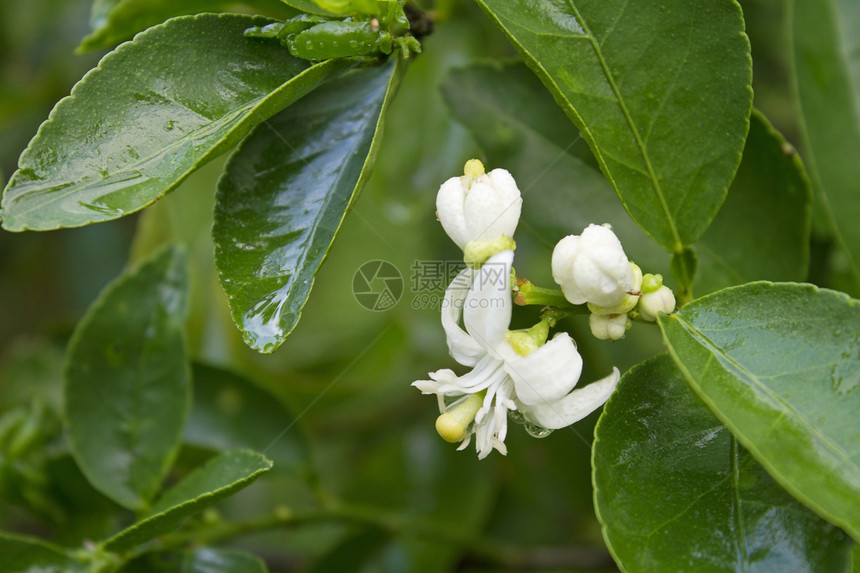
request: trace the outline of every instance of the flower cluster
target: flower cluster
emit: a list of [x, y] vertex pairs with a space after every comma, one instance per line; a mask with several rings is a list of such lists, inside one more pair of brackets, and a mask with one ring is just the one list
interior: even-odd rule
[[676, 304], [673, 292], [667, 287], [662, 285], [662, 275], [644, 275], [638, 265], [629, 261], [620, 242], [608, 225], [597, 225], [591, 224], [579, 235], [571, 235], [564, 238], [556, 245], [552, 257], [552, 271], [554, 280], [561, 286], [566, 299], [573, 304], [586, 304], [591, 312], [590, 325], [592, 333], [596, 338], [606, 340], [619, 340], [632, 325], [631, 317], [637, 317], [649, 322], [655, 322], [658, 313], [673, 313]]
[[[575, 390], [584, 364], [573, 339], [564, 331], [549, 337], [550, 329], [570, 310], [546, 308], [537, 324], [526, 330], [509, 331], [512, 309], [512, 278], [515, 243], [513, 237], [519, 220], [522, 198], [513, 176], [501, 168], [486, 173], [480, 161], [472, 159], [466, 164], [463, 176], [447, 180], [437, 194], [437, 216], [449, 237], [463, 250], [467, 268], [459, 273], [445, 292], [441, 319], [450, 354], [460, 364], [473, 369], [462, 376], [447, 368], [429, 373], [430, 379], [412, 383], [424, 394], [436, 394], [440, 411], [435, 427], [442, 438], [466, 448], [474, 438], [479, 458], [484, 458], [494, 449], [504, 454], [509, 412], [525, 423], [533, 435], [544, 435], [582, 419], [605, 402], [621, 377], [617, 368], [602, 379]], [[638, 266], [629, 262], [617, 238], [607, 226], [590, 225], [580, 236], [568, 236], [558, 243], [552, 257], [553, 275], [570, 305], [589, 305], [592, 332], [600, 339], [620, 339], [629, 326], [630, 316], [653, 321], [659, 312], [670, 312], [675, 308], [672, 292], [662, 285], [659, 275], [643, 275]]]

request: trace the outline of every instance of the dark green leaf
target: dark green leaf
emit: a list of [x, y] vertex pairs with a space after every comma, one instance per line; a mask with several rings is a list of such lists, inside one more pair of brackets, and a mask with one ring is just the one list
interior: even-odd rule
[[[357, 452], [345, 484], [343, 499], [397, 513], [408, 512], [418, 532], [423, 524], [434, 530], [443, 529], [449, 536], [461, 539], [475, 538], [487, 522], [497, 490], [491, 478], [492, 464], [477, 464], [474, 458], [475, 450], [459, 452], [438, 437], [432, 429], [434, 414], [430, 413], [419, 431], [399, 423], [394, 431], [389, 430], [384, 441], [376, 439], [372, 449], [365, 448]], [[453, 571], [463, 549], [455, 544], [440, 545], [438, 540], [417, 534], [401, 536], [394, 542], [382, 547], [382, 539], [378, 537], [376, 555], [366, 555], [371, 561], [367, 571], [384, 570], [380, 564], [394, 552], [402, 557], [401, 566], [389, 571]], [[374, 537], [372, 533], [367, 533], [369, 539]]]
[[384, 548], [391, 540], [391, 536], [383, 530], [375, 528], [371, 528], [349, 535], [339, 543], [329, 552], [316, 562], [309, 573], [324, 573], [336, 571], [340, 573], [362, 573], [370, 570], [371, 563], [377, 558]]
[[860, 163], [857, 159], [857, 151], [860, 147], [860, 116], [857, 111], [860, 100], [860, 50], [857, 45], [860, 34], [860, 13], [854, 0], [805, 0], [789, 2], [791, 42], [797, 93], [801, 114], [801, 127], [804, 132], [808, 154], [806, 160], [813, 183], [825, 196], [838, 240], [842, 243], [851, 261], [851, 271], [855, 281], [860, 281], [860, 203], [857, 198], [857, 183], [860, 179]]
[[313, 66], [292, 57], [276, 43], [243, 37], [244, 28], [264, 24], [270, 20], [250, 16], [206, 14], [176, 18], [146, 31], [105, 57], [55, 108], [19, 160], [19, 167], [3, 193], [3, 227], [10, 231], [45, 230], [83, 225], [117, 218], [149, 205], [177, 186], [189, 173], [237, 143], [254, 126], [318, 86], [321, 82], [355, 64], [338, 59]]
[[740, 167], [723, 206], [696, 248], [699, 256], [697, 291], [702, 294], [757, 279], [780, 281], [803, 280], [806, 276], [809, 254], [810, 211], [811, 193], [804, 169], [794, 150], [760, 113], [752, 114], [750, 130]]
[[213, 229], [216, 260], [222, 287], [228, 296], [233, 319], [242, 331], [245, 342], [255, 350], [268, 353], [278, 348], [295, 326], [311, 290], [315, 275], [327, 254], [347, 210], [368, 178], [376, 156], [386, 109], [400, 80], [405, 64], [396, 57], [380, 68], [362, 70], [329, 84], [259, 127], [231, 157], [225, 174], [219, 182]]
[[604, 527], [604, 536], [621, 568], [627, 571], [731, 571], [754, 572], [847, 571], [852, 543], [844, 532], [815, 515], [780, 487], [692, 392], [668, 355], [661, 355], [629, 370], [608, 402], [597, 427], [593, 459], [596, 509]]
[[[110, 48], [121, 42], [129, 39], [135, 34], [170, 18], [183, 15], [228, 10], [238, 4], [234, 0], [95, 0], [90, 24], [94, 31], [81, 41], [77, 51], [86, 51], [104, 48]], [[274, 9], [283, 8], [285, 4], [277, 0], [243, 0], [243, 3], [265, 9]]]
[[782, 486], [819, 514], [860, 539], [860, 424], [856, 423], [860, 405], [860, 303], [840, 293], [797, 284], [754, 283], [731, 288], [694, 301], [675, 314], [659, 320], [671, 352], [693, 388]]
[[184, 431], [184, 443], [218, 451], [246, 448], [264, 452], [275, 464], [277, 470], [301, 474], [307, 469], [308, 461], [307, 447], [302, 435], [296, 427], [284, 434], [284, 428], [292, 426], [294, 419], [277, 398], [244, 378], [223, 370], [195, 364], [193, 372], [194, 384], [194, 403]]
[[677, 284], [676, 297], [681, 307], [692, 299], [692, 290], [698, 268], [698, 256], [695, 250], [690, 247], [686, 247], [682, 251], [673, 254], [670, 265], [673, 277], [675, 278]]
[[0, 573], [84, 573], [89, 570], [80, 562], [63, 553], [61, 549], [37, 539], [11, 535], [4, 533], [0, 533]]
[[171, 489], [166, 492], [150, 510], [147, 517], [109, 539], [103, 544], [106, 550], [118, 552], [126, 551], [159, 535], [175, 529], [184, 519], [197, 513], [246, 487], [272, 467], [272, 462], [260, 454], [246, 450], [238, 450], [219, 455], [191, 473]]
[[610, 223], [622, 242], [629, 257], [650, 271], [656, 266], [665, 266], [665, 254], [655, 246], [626, 213], [607, 180], [599, 171], [588, 147], [536, 77], [523, 64], [505, 65], [487, 63], [474, 65], [450, 72], [442, 85], [443, 95], [453, 116], [467, 127], [487, 155], [489, 169], [501, 167], [509, 170], [516, 179], [524, 197], [522, 220], [518, 233], [531, 231], [550, 246], [565, 235], [578, 234], [591, 223]]
[[722, 202], [739, 163], [747, 131], [752, 99], [750, 50], [739, 5], [732, 0], [677, 0], [637, 3], [634, 8], [625, 0], [552, 0], [541, 3], [524, 0], [478, 0], [480, 4], [505, 33], [579, 129], [634, 220], [661, 245], [674, 253], [697, 239], [704, 232]]
[[267, 569], [263, 561], [253, 555], [242, 551], [226, 549], [202, 548], [187, 553], [182, 564], [181, 573], [266, 573]]
[[164, 553], [148, 553], [128, 563], [121, 569], [122, 573], [266, 573], [267, 569], [264, 563], [258, 558], [246, 552], [230, 549], [202, 547], [197, 549], [184, 552]]
[[68, 348], [64, 376], [65, 414], [73, 456], [90, 482], [105, 495], [128, 508], [141, 509], [153, 498], [176, 454], [191, 401], [190, 388], [190, 370], [186, 355], [183, 327], [188, 289], [184, 253], [176, 248], [167, 248], [137, 268], [124, 274], [105, 289], [78, 325]]

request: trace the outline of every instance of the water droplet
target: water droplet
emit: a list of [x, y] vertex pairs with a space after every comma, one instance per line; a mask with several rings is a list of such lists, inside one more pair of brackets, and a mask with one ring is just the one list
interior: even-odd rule
[[544, 428], [538, 425], [531, 423], [525, 420], [523, 424], [527, 433], [533, 437], [538, 438], [544, 438], [550, 435], [554, 430]]

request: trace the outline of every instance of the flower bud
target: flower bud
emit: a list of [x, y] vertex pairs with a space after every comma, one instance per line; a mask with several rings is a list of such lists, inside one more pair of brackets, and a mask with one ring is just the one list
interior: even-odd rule
[[590, 311], [595, 314], [604, 315], [610, 315], [625, 314], [634, 309], [638, 303], [640, 294], [639, 291], [642, 284], [643, 276], [640, 267], [634, 263], [630, 262], [631, 269], [633, 273], [633, 284], [631, 288], [631, 292], [636, 292], [636, 294], [626, 294], [619, 303], [609, 307], [596, 305], [591, 303], [587, 305]]
[[652, 322], [656, 321], [657, 315], [660, 313], [670, 314], [674, 311], [676, 302], [672, 290], [665, 286], [661, 286], [660, 288], [653, 292], [643, 294], [640, 298], [637, 308], [642, 319]]
[[617, 340], [621, 339], [632, 325], [632, 323], [626, 314], [609, 315], [593, 314], [590, 315], [589, 324], [593, 335], [600, 340]]
[[488, 173], [484, 173], [484, 168], [480, 161], [472, 159], [465, 166], [463, 176], [451, 178], [440, 187], [436, 200], [437, 216], [447, 234], [461, 249], [465, 249], [467, 244], [473, 241], [493, 241], [502, 237], [512, 238], [519, 220], [522, 202], [521, 193], [509, 172], [503, 169], [495, 169]]
[[567, 300], [574, 304], [590, 303], [603, 307], [611, 307], [623, 302], [634, 284], [634, 274], [620, 242], [609, 227], [591, 224], [587, 227], [580, 236], [570, 235], [559, 241], [553, 252], [552, 259], [553, 278], [560, 285]]

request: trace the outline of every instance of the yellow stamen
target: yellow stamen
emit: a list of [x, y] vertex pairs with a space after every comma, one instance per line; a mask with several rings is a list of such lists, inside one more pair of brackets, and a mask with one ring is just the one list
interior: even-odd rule
[[466, 162], [464, 169], [464, 173], [467, 177], [476, 178], [480, 176], [485, 174], [485, 168], [483, 164], [480, 160], [476, 159], [471, 159]]
[[483, 396], [480, 394], [472, 394], [447, 412], [443, 413], [437, 418], [435, 426], [438, 433], [444, 440], [450, 443], [454, 443], [464, 440], [467, 429], [474, 419], [483, 402]]

